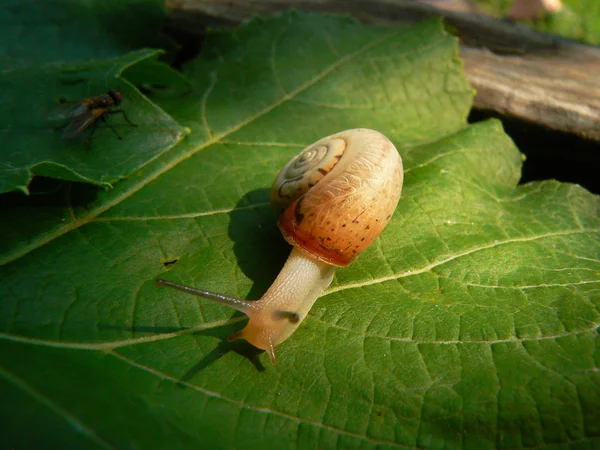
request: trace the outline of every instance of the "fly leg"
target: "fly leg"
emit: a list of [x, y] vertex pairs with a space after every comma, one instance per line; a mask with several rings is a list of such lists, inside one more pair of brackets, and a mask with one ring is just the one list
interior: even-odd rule
[[[91, 131], [88, 139], [87, 142], [86, 150], [89, 151], [90, 149], [94, 134], [98, 127], [98, 121], [95, 121], [92, 126], [92, 130]], [[120, 141], [122, 138], [119, 134], [106, 120], [104, 116], [99, 117], [107, 127], [109, 127], [117, 137]]]
[[112, 110], [107, 114], [122, 114], [125, 119], [131, 126], [135, 127], [139, 126], [138, 125], [132, 122], [127, 116], [124, 110]]
[[110, 128], [120, 141], [122, 138], [116, 130], [111, 124], [107, 122], [105, 117], [104, 115], [99, 118], [103, 121], [104, 125], [105, 124]]
[[95, 121], [92, 126], [92, 129], [89, 136], [87, 140], [86, 151], [88, 151], [89, 152], [95, 131], [96, 131], [98, 123], [99, 122]]

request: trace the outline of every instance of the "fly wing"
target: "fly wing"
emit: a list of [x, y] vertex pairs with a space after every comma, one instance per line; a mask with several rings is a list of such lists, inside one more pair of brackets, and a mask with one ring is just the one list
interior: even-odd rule
[[83, 115], [87, 112], [88, 106], [86, 102], [78, 101], [72, 102], [65, 102], [58, 105], [49, 113], [48, 118], [50, 120], [64, 120], [71, 119], [77, 116]]
[[72, 121], [65, 129], [63, 133], [63, 138], [68, 139], [75, 137], [85, 130], [103, 115], [106, 111], [106, 109], [100, 108], [94, 109], [86, 109], [84, 113], [78, 116], [74, 117]]

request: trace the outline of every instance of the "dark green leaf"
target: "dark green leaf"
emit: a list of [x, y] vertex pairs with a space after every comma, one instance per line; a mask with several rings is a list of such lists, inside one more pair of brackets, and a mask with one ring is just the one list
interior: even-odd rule
[[[0, 122], [9, 125], [3, 131], [3, 151], [0, 157], [0, 193], [15, 190], [28, 191], [28, 185], [34, 175], [91, 183], [105, 187], [127, 176], [164, 152], [184, 136], [186, 130], [141, 94], [126, 80], [121, 77], [122, 71], [138, 62], [153, 59], [158, 55], [158, 51], [142, 50], [113, 60], [25, 67], [5, 71], [0, 76], [0, 102], [4, 106], [0, 112]], [[57, 108], [71, 107], [73, 101], [106, 93], [110, 89], [117, 89], [123, 94], [124, 102], [112, 111], [125, 110], [131, 125], [122, 114], [111, 114], [106, 119], [107, 124], [99, 122], [95, 131], [93, 125], [76, 137], [68, 140], [63, 138], [63, 133], [70, 120], [55, 121], [51, 119]]]
[[121, 0], [108, 2], [104, 0], [4, 0], [0, 13], [0, 64], [12, 67], [67, 62], [84, 61], [94, 59], [110, 59], [118, 57], [125, 53], [145, 47], [170, 49], [175, 46], [161, 32], [165, 15], [164, 0]]

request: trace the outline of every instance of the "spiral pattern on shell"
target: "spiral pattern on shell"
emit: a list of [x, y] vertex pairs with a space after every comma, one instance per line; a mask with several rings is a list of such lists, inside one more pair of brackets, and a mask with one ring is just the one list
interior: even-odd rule
[[291, 159], [279, 173], [271, 188], [270, 200], [279, 213], [317, 184], [324, 176], [328, 174], [341, 158], [346, 148], [346, 142], [341, 139], [330, 139], [326, 141], [322, 140], [302, 150], [298, 155]]
[[377, 131], [368, 129], [352, 129], [335, 134], [320, 140], [305, 149], [285, 166], [277, 177], [271, 189], [271, 202], [279, 209], [285, 209], [278, 222], [280, 230], [288, 242], [316, 258], [333, 265], [346, 266], [377, 237], [390, 220], [400, 197], [403, 178], [402, 161], [396, 149], [389, 139]]

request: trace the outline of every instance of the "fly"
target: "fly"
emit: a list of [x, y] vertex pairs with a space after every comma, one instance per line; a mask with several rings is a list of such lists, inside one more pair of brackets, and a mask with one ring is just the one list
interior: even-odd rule
[[120, 91], [114, 90], [110, 90], [105, 94], [88, 98], [84, 98], [72, 101], [68, 101], [64, 99], [59, 99], [60, 105], [47, 117], [51, 120], [70, 120], [63, 132], [63, 138], [70, 139], [77, 137], [86, 130], [91, 127], [92, 131], [88, 139], [87, 150], [89, 148], [99, 120], [106, 124], [121, 141], [122, 138], [113, 126], [106, 121], [106, 116], [113, 114], [122, 114], [126, 121], [132, 126], [138, 126], [131, 122], [123, 110], [114, 108], [120, 105], [123, 97]]

